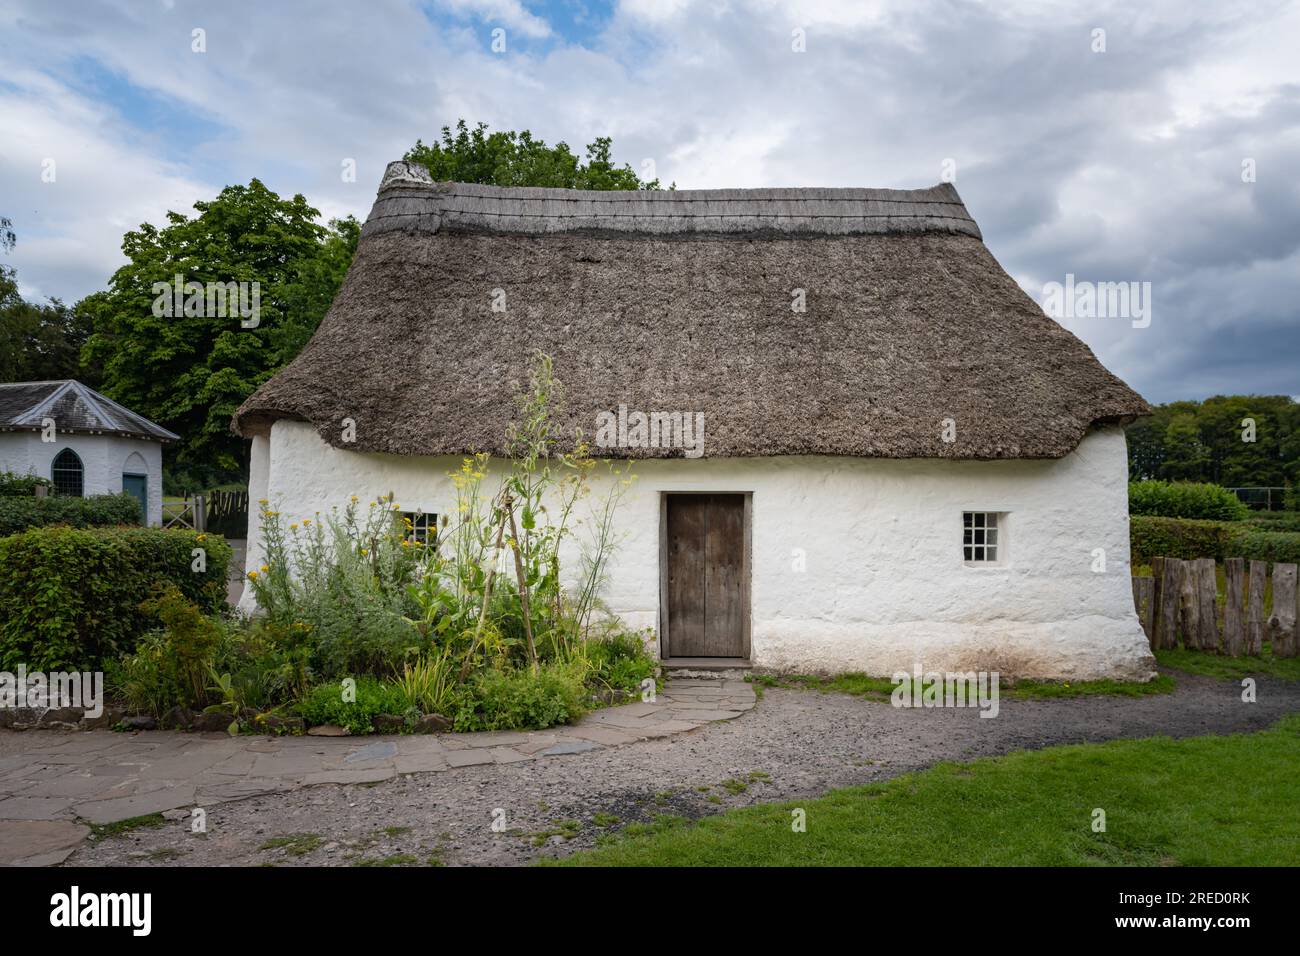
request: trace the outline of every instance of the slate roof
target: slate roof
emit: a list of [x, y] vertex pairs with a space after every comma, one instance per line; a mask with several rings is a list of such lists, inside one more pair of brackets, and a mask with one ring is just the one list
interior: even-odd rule
[[179, 440], [179, 436], [139, 415], [75, 380], [14, 383], [0, 383], [0, 431], [41, 430], [43, 419], [52, 418], [59, 431], [74, 433], [104, 433], [167, 442]]

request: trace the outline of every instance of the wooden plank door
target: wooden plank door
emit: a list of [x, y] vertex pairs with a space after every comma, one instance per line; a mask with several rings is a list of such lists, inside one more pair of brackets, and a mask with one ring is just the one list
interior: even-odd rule
[[670, 494], [666, 500], [666, 603], [668, 654], [674, 658], [697, 657], [744, 657], [748, 591], [745, 537], [745, 495], [736, 494]]

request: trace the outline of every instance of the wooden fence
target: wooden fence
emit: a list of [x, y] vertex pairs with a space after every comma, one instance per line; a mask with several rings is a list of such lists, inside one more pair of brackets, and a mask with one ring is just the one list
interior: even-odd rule
[[164, 501], [162, 508], [162, 527], [167, 528], [187, 528], [200, 532], [206, 531], [206, 503], [203, 495], [194, 495], [179, 501]]
[[1156, 557], [1152, 561], [1152, 576], [1132, 578], [1133, 595], [1138, 615], [1153, 650], [1182, 647], [1236, 657], [1261, 655], [1265, 640], [1271, 643], [1273, 657], [1295, 657], [1300, 649], [1297, 634], [1297, 564], [1276, 563], [1272, 569], [1272, 613], [1265, 617], [1265, 595], [1269, 570], [1268, 562], [1230, 558], [1224, 562], [1225, 585], [1221, 613], [1215, 560], [1208, 558], [1189, 560]]
[[209, 531], [221, 534], [229, 538], [243, 538], [247, 536], [249, 504], [249, 496], [247, 491], [226, 491], [212, 490], [203, 495], [206, 505], [206, 526]]

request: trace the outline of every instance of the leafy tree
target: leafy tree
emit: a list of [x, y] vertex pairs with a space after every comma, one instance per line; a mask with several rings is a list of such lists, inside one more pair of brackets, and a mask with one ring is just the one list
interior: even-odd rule
[[489, 133], [487, 124], [480, 123], [471, 131], [463, 119], [457, 122], [454, 136], [451, 127], [442, 127], [441, 141], [426, 145], [420, 140], [403, 158], [424, 164], [435, 180], [490, 184], [501, 186], [529, 186], [600, 190], [661, 189], [659, 180], [642, 181], [627, 164], [617, 168], [611, 159], [612, 139], [598, 136], [586, 149], [586, 163], [581, 162], [564, 141], [550, 147], [543, 140], [534, 139], [530, 132], [499, 131]]
[[[102, 362], [104, 393], [182, 436], [180, 443], [168, 449], [169, 473], [186, 476], [194, 486], [246, 474], [247, 444], [229, 431], [230, 416], [249, 394], [296, 354], [318, 325], [341, 282], [355, 249], [359, 226], [353, 218], [319, 225], [319, 214], [300, 194], [285, 200], [254, 178], [247, 186], [227, 186], [214, 200], [196, 202], [194, 218], [170, 211], [162, 228], [146, 223], [123, 237], [122, 249], [129, 261], [112, 276], [107, 290], [88, 296], [81, 306], [93, 321], [93, 333], [82, 352], [86, 362]], [[178, 274], [185, 283], [258, 283], [260, 312], [257, 327], [245, 328], [237, 308], [214, 309], [210, 300], [202, 307], [158, 315], [156, 283], [173, 284]]]
[[1207, 482], [1233, 487], [1286, 487], [1300, 482], [1300, 404], [1288, 396], [1238, 396], [1214, 396], [1201, 402], [1181, 401], [1155, 407], [1153, 415], [1128, 426], [1130, 476], [1136, 480], [1155, 479]]

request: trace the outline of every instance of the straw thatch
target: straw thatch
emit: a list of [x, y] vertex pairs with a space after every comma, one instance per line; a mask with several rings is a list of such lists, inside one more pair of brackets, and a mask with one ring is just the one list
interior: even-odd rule
[[[234, 427], [248, 436], [280, 417], [307, 420], [333, 445], [362, 451], [428, 455], [500, 451], [534, 349], [550, 354], [568, 395], [562, 426], [593, 436], [601, 412], [628, 410], [705, 413], [705, 456], [826, 455], [957, 458], [1040, 458], [1068, 454], [1094, 423], [1123, 421], [1150, 412], [1145, 402], [1099, 363], [1087, 347], [1046, 315], [996, 263], [951, 185], [916, 191], [813, 189], [603, 193], [431, 183], [419, 168], [393, 163], [363, 233], [354, 263], [328, 315], [304, 351], [238, 409]], [[636, 448], [613, 453], [637, 457], [681, 456], [681, 448]], [[355, 443], [342, 443], [344, 418], [356, 421]], [[956, 442], [943, 441], [943, 420], [955, 421]], [[791, 310], [797, 289], [805, 290], [806, 313]], [[505, 313], [492, 311], [504, 292]]]

